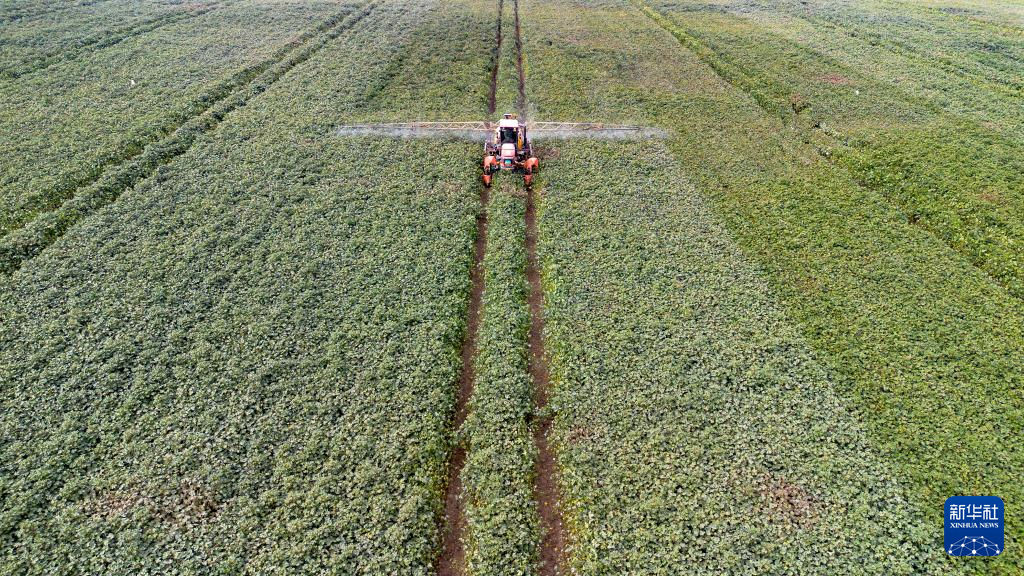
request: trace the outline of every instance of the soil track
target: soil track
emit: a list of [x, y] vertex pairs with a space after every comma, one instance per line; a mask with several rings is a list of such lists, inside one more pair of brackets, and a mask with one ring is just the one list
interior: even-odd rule
[[[538, 454], [534, 495], [537, 502], [541, 525], [542, 537], [540, 552], [541, 567], [539, 574], [549, 576], [566, 573], [564, 566], [567, 537], [560, 510], [557, 465], [554, 450], [548, 440], [553, 418], [545, 413], [535, 424], [533, 435]], [[526, 213], [527, 278], [529, 286], [529, 309], [531, 321], [528, 336], [529, 351], [528, 360], [529, 371], [534, 384], [535, 410], [543, 415], [550, 395], [550, 377], [544, 343], [543, 294], [541, 282], [541, 273], [537, 250], [538, 229], [537, 214], [537, 189], [530, 189], [527, 196]]]
[[490, 77], [490, 84], [488, 100], [488, 113], [493, 116], [496, 111], [497, 101], [496, 103], [497, 91], [498, 75], [500, 63], [502, 42], [502, 27], [504, 0], [498, 0], [498, 9], [495, 38], [495, 45]]
[[[489, 202], [489, 190], [481, 186], [480, 198], [481, 208], [476, 220], [477, 227], [474, 245], [474, 262], [471, 271], [471, 290], [468, 311], [467, 331], [461, 349], [462, 368], [452, 429], [457, 434], [468, 414], [468, 403], [473, 391], [475, 375], [474, 366], [482, 308], [482, 297], [484, 289], [484, 257], [486, 253], [487, 233], [487, 206]], [[448, 476], [445, 498], [444, 528], [441, 554], [438, 561], [437, 572], [439, 576], [459, 576], [465, 573], [465, 553], [462, 543], [462, 536], [465, 530], [465, 517], [463, 504], [460, 498], [461, 490], [461, 472], [465, 464], [466, 454], [465, 446], [460, 443], [453, 449], [448, 468]]]
[[[485, 285], [484, 276], [484, 258], [486, 253], [487, 227], [487, 207], [489, 203], [489, 189], [481, 186], [480, 199], [480, 211], [477, 216], [476, 239], [474, 245], [474, 261], [471, 273], [471, 287], [466, 334], [461, 351], [462, 368], [452, 430], [457, 435], [468, 414], [468, 403], [473, 391], [475, 376], [474, 364], [477, 351], [479, 327], [482, 317], [482, 297]], [[462, 576], [465, 572], [465, 551], [463, 545], [463, 535], [466, 529], [465, 511], [460, 497], [462, 490], [461, 475], [466, 459], [466, 447], [460, 443], [453, 449], [448, 466], [448, 475], [445, 495], [441, 554], [438, 559], [437, 572], [439, 576]], [[501, 54], [504, 0], [498, 0], [494, 55], [491, 66], [489, 91], [487, 105], [489, 115], [493, 115], [496, 109], [497, 85]]]
[[527, 105], [525, 73], [523, 59], [523, 51], [518, 0], [514, 0], [515, 49], [518, 78], [518, 93], [516, 106], [519, 116], [523, 121], [527, 121]]
[[[534, 493], [541, 525], [540, 564], [539, 575], [550, 576], [568, 573], [565, 566], [567, 535], [561, 514], [557, 462], [549, 437], [552, 426], [552, 416], [545, 413], [550, 394], [550, 376], [544, 341], [543, 291], [537, 245], [539, 231], [537, 211], [538, 190], [532, 187], [527, 190], [525, 217], [526, 221], [527, 279], [529, 286], [528, 302], [530, 317], [528, 337], [528, 367], [534, 386], [535, 413], [543, 414], [533, 427], [533, 437], [537, 452], [537, 457]], [[517, 108], [520, 118], [526, 122], [528, 106], [519, 6], [518, 0], [514, 0], [515, 47], [518, 82]]]

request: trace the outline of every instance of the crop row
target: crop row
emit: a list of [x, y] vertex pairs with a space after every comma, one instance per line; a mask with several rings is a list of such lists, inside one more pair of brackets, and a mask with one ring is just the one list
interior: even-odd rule
[[[488, 45], [473, 43], [479, 23], [452, 18], [429, 3], [383, 2], [355, 28], [331, 42], [243, 107], [234, 110], [171, 163], [72, 227], [52, 246], [0, 281], [0, 539], [0, 572], [44, 574], [66, 565], [86, 574], [182, 573], [428, 573], [436, 555], [444, 466], [451, 444], [450, 418], [453, 410], [478, 188], [474, 144], [338, 138], [332, 127], [362, 113], [392, 113], [383, 95], [403, 93], [396, 76], [413, 70], [457, 87], [451, 98], [420, 98], [423, 108], [467, 115], [483, 106]], [[430, 41], [470, 46], [451, 62], [403, 59], [431, 49]]]
[[[788, 315], [794, 319], [842, 398], [865, 427], [869, 444], [905, 488], [907, 508], [918, 518], [928, 518], [929, 539], [941, 540], [941, 524], [936, 515], [946, 497], [960, 493], [996, 493], [1008, 501], [1024, 497], [1018, 478], [1024, 468], [1024, 449], [1002, 439], [1019, 434], [1024, 382], [1024, 313], [1020, 301], [927, 231], [912, 223], [879, 193], [856, 184], [847, 171], [822, 158], [818, 151], [741, 89], [725, 81], [679, 39], [624, 1], [569, 12], [562, 3], [526, 2], [526, 51], [531, 55], [530, 94], [539, 119], [599, 119], [661, 126], [671, 133], [662, 148], [648, 153], [672, 157], [710, 203], [746, 254], [764, 270]], [[1022, 516], [1009, 510], [1006, 535], [1011, 543], [1021, 540]], [[1019, 560], [1005, 557], [981, 570], [1020, 569]], [[618, 157], [588, 172], [589, 178], [615, 168]], [[628, 172], [620, 177], [626, 182], [638, 175]], [[651, 508], [661, 509], [658, 499], [651, 499]], [[992, 433], [964, 435], [974, 429]]]
[[296, 43], [278, 57], [248, 70], [232, 84], [219, 101], [211, 102], [207, 110], [184, 123], [166, 138], [149, 145], [136, 156], [122, 164], [104, 172], [94, 183], [78, 191], [74, 196], [54, 210], [42, 214], [24, 226], [0, 239], [0, 272], [10, 272], [47, 247], [68, 229], [90, 213], [115, 200], [125, 191], [153, 173], [156, 169], [189, 149], [199, 136], [216, 128], [226, 115], [258, 96], [295, 66], [303, 63], [326, 44], [359, 23], [372, 9], [372, 4], [344, 18], [336, 17], [318, 29], [318, 33], [310, 34], [305, 43]]
[[467, 444], [467, 461], [462, 473], [467, 524], [466, 543], [467, 573], [476, 575], [507, 574], [529, 575], [534, 573], [539, 539], [536, 508], [532, 497], [535, 455], [530, 425], [533, 408], [533, 387], [527, 369], [527, 332], [529, 321], [526, 302], [525, 203], [510, 178], [497, 178], [488, 208], [488, 249], [485, 259], [485, 284], [474, 390], [469, 406], [469, 415], [463, 431]]
[[353, 7], [318, 3], [277, 6], [247, 0], [166, 26], [79, 59], [61, 62], [47, 69], [15, 79], [0, 80], [0, 144], [5, 151], [0, 180], [0, 234], [6, 234], [75, 195], [78, 189], [98, 180], [107, 169], [140, 155], [148, 144], [161, 139], [242, 86], [313, 33], [317, 25], [338, 19]]

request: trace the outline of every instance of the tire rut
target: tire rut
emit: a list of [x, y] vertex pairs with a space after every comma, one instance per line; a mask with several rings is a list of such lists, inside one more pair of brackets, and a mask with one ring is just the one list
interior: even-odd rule
[[490, 84], [488, 98], [488, 114], [493, 115], [496, 111], [496, 105], [498, 78], [500, 64], [502, 43], [502, 24], [504, 4], [504, 0], [498, 0], [498, 9], [495, 38], [495, 44], [490, 77]]
[[[442, 547], [436, 568], [438, 576], [461, 576], [466, 573], [466, 562], [463, 536], [466, 531], [465, 507], [461, 499], [462, 489], [461, 474], [465, 464], [467, 452], [464, 443], [458, 440], [459, 433], [468, 415], [468, 404], [473, 392], [479, 328], [482, 317], [482, 298], [485, 285], [484, 276], [484, 261], [487, 243], [487, 209], [490, 199], [487, 187], [481, 187], [480, 198], [480, 211], [477, 215], [473, 265], [471, 271], [471, 286], [466, 333], [461, 349], [462, 368], [452, 427], [457, 442], [449, 458], [441, 531], [442, 535]], [[494, 53], [491, 64], [489, 92], [487, 102], [488, 113], [493, 114], [496, 110], [497, 85], [502, 43], [502, 24], [504, 1], [498, 0]]]
[[[476, 238], [474, 242], [474, 259], [471, 271], [471, 286], [466, 333], [461, 350], [462, 366], [455, 412], [452, 428], [457, 438], [468, 414], [468, 404], [473, 392], [479, 327], [482, 319], [482, 299], [484, 288], [484, 259], [487, 243], [487, 208], [489, 201], [488, 188], [481, 187], [480, 198], [480, 210], [476, 219]], [[442, 549], [437, 568], [438, 576], [458, 576], [465, 573], [465, 552], [462, 541], [466, 528], [465, 510], [461, 497], [462, 489], [461, 474], [466, 458], [466, 448], [461, 441], [453, 448], [448, 467], [448, 477], [444, 503], [443, 534]]]
[[537, 209], [537, 189], [533, 188], [527, 192], [526, 213], [527, 279], [529, 287], [528, 302], [530, 317], [530, 325], [528, 335], [528, 367], [534, 386], [535, 413], [541, 414], [533, 428], [533, 436], [537, 451], [535, 494], [541, 526], [540, 566], [539, 575], [550, 576], [567, 573], [565, 552], [568, 539], [561, 512], [556, 452], [549, 438], [554, 418], [546, 411], [551, 391], [550, 376], [544, 340], [543, 294], [542, 277], [537, 248], [539, 232]]
[[519, 116], [523, 121], [527, 121], [527, 108], [526, 79], [523, 58], [523, 50], [521, 29], [518, 0], [514, 0], [513, 7], [514, 12], [515, 44], [516, 63], [518, 78], [518, 90], [516, 106]]
[[[536, 187], [528, 187], [526, 197], [526, 232], [528, 303], [530, 319], [527, 364], [534, 387], [534, 410], [539, 416], [533, 427], [533, 438], [537, 452], [534, 498], [536, 502], [541, 531], [539, 575], [552, 576], [567, 573], [566, 550], [568, 537], [561, 511], [557, 458], [550, 437], [554, 418], [547, 410], [551, 389], [550, 375], [544, 339], [544, 301], [541, 269], [537, 247], [539, 234], [538, 211], [538, 191]], [[521, 119], [527, 121], [528, 104], [519, 1], [513, 0], [516, 62], [518, 78], [517, 110]]]

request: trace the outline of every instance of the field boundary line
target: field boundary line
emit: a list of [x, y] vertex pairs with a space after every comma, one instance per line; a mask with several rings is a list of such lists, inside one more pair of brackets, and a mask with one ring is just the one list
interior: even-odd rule
[[57, 50], [34, 58], [24, 66], [0, 71], [0, 79], [15, 79], [44, 70], [63, 62], [68, 62], [119, 44], [137, 36], [156, 30], [165, 26], [181, 22], [204, 15], [225, 7], [228, 3], [224, 2], [220, 4], [165, 14], [148, 19], [138, 23], [118, 28], [71, 48]]
[[226, 116], [258, 96], [289, 71], [310, 58], [325, 45], [356, 25], [375, 9], [378, 0], [372, 0], [359, 9], [337, 14], [283, 47], [274, 56], [235, 75], [233, 80], [220, 88], [197, 113], [179, 124], [167, 137], [150, 142], [137, 152], [96, 177], [94, 181], [78, 189], [58, 208], [41, 214], [21, 227], [0, 238], [0, 273], [13, 273], [26, 261], [39, 254], [59, 238], [71, 227], [96, 210], [117, 200], [123, 192], [149, 177], [161, 166], [188, 151], [200, 136], [214, 130]]
[[[763, 91], [754, 84], [749, 74], [707, 45], [673, 22], [666, 16], [648, 5], [644, 0], [630, 0], [635, 7], [671, 36], [685, 49], [692, 53], [726, 83], [748, 95], [768, 115], [779, 120], [786, 126], [792, 125], [796, 128], [798, 113], [773, 100], [769, 92]], [[863, 190], [879, 197], [880, 201], [897, 213], [904, 214], [904, 210], [884, 193], [864, 183], [847, 167], [837, 162], [835, 156], [820, 146], [814, 145], [813, 150], [830, 165], [842, 171], [854, 185]], [[925, 225], [915, 225], [905, 222], [909, 226], [913, 226], [923, 231], [940, 244], [949, 248], [969, 265], [983, 274], [988, 280], [1011, 296], [1020, 299], [1006, 284], [972, 259], [970, 254], [943, 239], [937, 232]], [[939, 117], [976, 125], [972, 119], [948, 113], [937, 106], [923, 101], [893, 86], [892, 91], [908, 104], [922, 105]], [[845, 149], [855, 150], [844, 136], [835, 130], [821, 127], [815, 129], [816, 133], [825, 136], [830, 143]]]

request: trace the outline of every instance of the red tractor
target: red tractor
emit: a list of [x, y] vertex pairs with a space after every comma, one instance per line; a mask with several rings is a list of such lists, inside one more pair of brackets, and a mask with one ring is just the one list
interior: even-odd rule
[[482, 179], [485, 186], [490, 186], [493, 174], [500, 170], [520, 173], [524, 174], [524, 184], [528, 187], [532, 185], [533, 174], [539, 169], [539, 160], [533, 156], [530, 142], [527, 135], [526, 125], [520, 122], [515, 114], [505, 114], [494, 130], [493, 134], [485, 144]]

